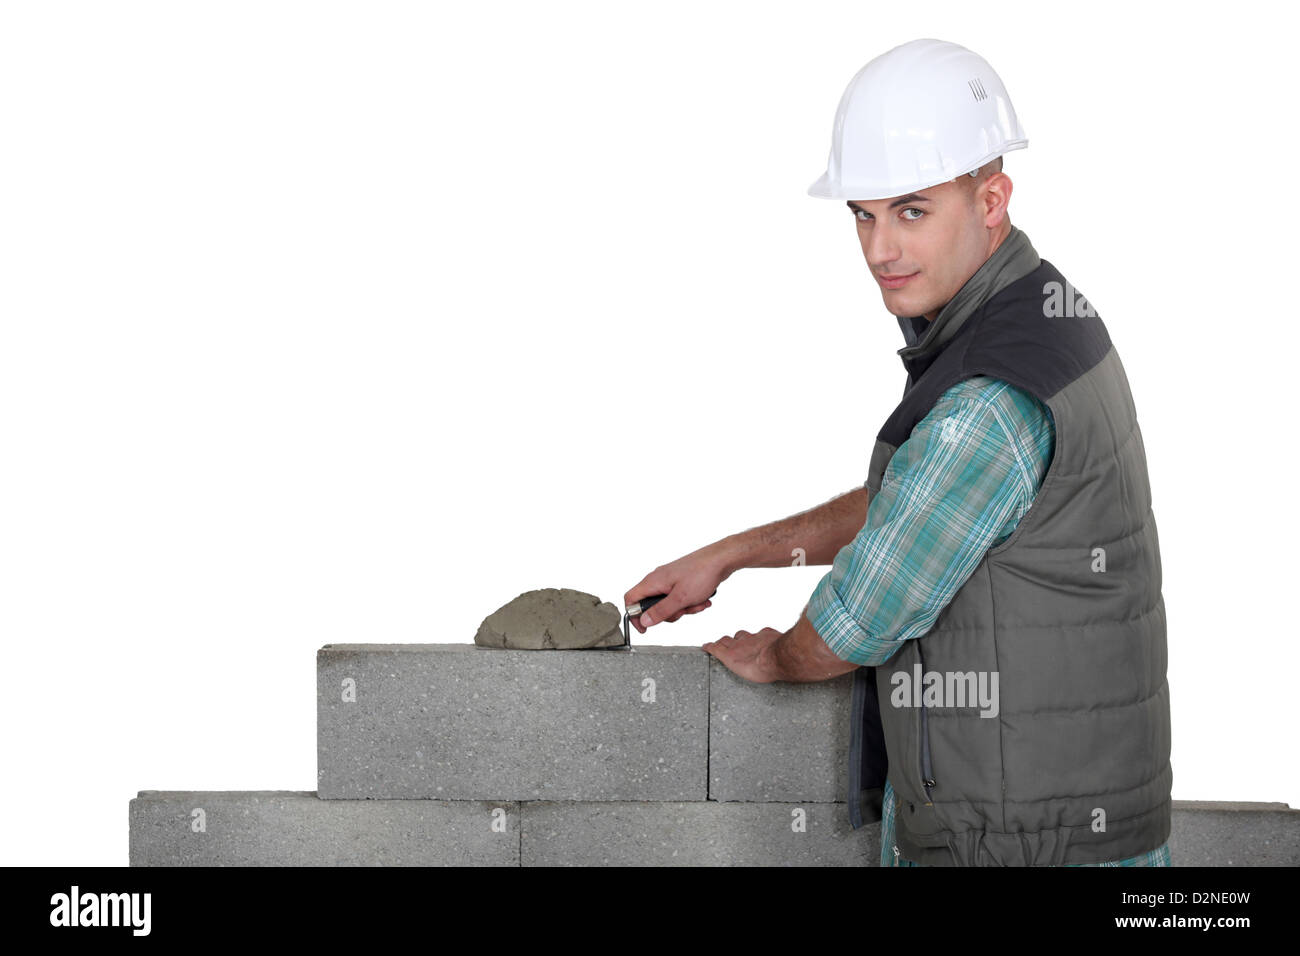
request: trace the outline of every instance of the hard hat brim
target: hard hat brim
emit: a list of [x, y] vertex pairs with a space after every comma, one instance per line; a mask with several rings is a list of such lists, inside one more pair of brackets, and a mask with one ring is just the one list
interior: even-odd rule
[[902, 196], [951, 181], [957, 177], [979, 167], [1008, 152], [1028, 147], [1028, 138], [1009, 141], [994, 152], [972, 163], [966, 164], [966, 168], [952, 175], [899, 187], [896, 183], [886, 187], [879, 184], [847, 184], [833, 182], [829, 170], [807, 188], [807, 194], [816, 198], [839, 200], [859, 200], [868, 201], [893, 198]]

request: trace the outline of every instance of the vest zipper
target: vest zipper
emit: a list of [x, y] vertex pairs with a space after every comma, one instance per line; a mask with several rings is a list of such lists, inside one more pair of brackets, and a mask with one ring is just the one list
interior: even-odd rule
[[920, 757], [921, 784], [925, 792], [927, 806], [933, 806], [932, 790], [936, 785], [932, 772], [927, 713], [924, 701], [924, 684], [925, 668], [924, 655], [920, 639], [917, 639], [917, 649], [921, 664], [922, 676], [921, 701], [921, 713], [920, 717], [922, 742]]

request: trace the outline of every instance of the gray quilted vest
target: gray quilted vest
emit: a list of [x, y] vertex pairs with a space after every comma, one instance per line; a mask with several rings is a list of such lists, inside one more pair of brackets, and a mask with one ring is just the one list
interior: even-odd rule
[[[1101, 319], [1051, 263], [1039, 257], [1021, 229], [1013, 231], [934, 320], [899, 318], [908, 345], [898, 351], [909, 376], [903, 398], [877, 435], [865, 486], [877, 494], [890, 458], [948, 387], [973, 375], [989, 375], [1029, 391], [1049, 408], [1055, 423], [1055, 453], [1039, 492], [1011, 535], [991, 548], [924, 637], [905, 641], [889, 662], [856, 671], [852, 699], [849, 812], [854, 828], [879, 819], [886, 772], [897, 796], [896, 842], [903, 857], [924, 865], [1035, 866], [1114, 861], [1154, 849], [1169, 838], [1171, 814], [1170, 724], [1160, 555], [1144, 448], [1124, 367]], [[980, 680], [986, 691], [996, 687], [996, 708], [980, 703]]]

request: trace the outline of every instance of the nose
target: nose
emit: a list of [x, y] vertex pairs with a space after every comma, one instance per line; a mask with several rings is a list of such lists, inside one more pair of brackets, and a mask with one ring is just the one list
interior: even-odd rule
[[901, 255], [901, 248], [893, 231], [877, 222], [871, 224], [868, 228], [859, 230], [863, 252], [869, 267], [875, 274], [895, 272], [890, 266], [899, 260]]

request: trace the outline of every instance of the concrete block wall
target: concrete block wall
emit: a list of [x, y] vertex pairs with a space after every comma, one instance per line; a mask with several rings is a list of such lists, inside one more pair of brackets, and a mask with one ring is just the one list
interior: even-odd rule
[[[318, 778], [316, 791], [141, 791], [130, 806], [130, 865], [875, 865], [879, 858], [879, 825], [851, 830], [845, 803], [850, 674], [822, 683], [753, 685], [732, 674], [698, 648], [646, 646], [575, 651], [517, 651], [458, 644], [328, 644], [318, 652]], [[1176, 801], [1171, 846], [1175, 865], [1261, 863], [1300, 864], [1300, 812], [1281, 804], [1229, 804]]]

